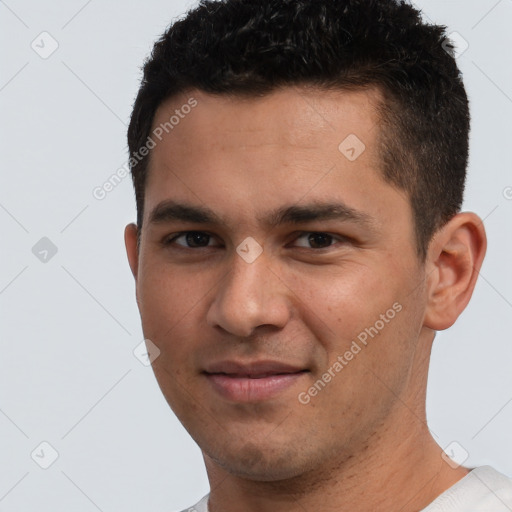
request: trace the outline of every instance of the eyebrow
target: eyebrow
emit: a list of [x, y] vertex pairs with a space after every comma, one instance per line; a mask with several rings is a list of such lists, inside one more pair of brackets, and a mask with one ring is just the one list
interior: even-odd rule
[[[270, 227], [275, 227], [287, 224], [300, 224], [314, 221], [331, 220], [349, 221], [370, 228], [375, 224], [374, 219], [366, 213], [350, 207], [341, 202], [334, 202], [314, 201], [304, 205], [292, 205], [279, 207], [262, 217], [256, 218], [259, 222]], [[150, 212], [148, 224], [161, 224], [179, 221], [199, 224], [226, 225], [225, 220], [209, 208], [170, 200], [165, 200], [159, 204]]]

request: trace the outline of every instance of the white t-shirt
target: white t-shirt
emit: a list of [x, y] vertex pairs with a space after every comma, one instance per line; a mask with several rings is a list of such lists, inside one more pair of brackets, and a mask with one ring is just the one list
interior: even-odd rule
[[[420, 512], [512, 512], [512, 479], [500, 473], [490, 466], [482, 466], [473, 469], [464, 477], [440, 495], [430, 504]], [[208, 512], [208, 502], [209, 494], [206, 494], [198, 503], [182, 512]]]

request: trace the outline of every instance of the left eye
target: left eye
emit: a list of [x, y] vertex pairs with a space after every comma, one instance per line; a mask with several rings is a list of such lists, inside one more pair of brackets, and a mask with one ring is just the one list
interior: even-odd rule
[[303, 247], [316, 249], [320, 249], [328, 247], [332, 245], [332, 242], [336, 241], [334, 236], [327, 233], [319, 232], [307, 232], [300, 234], [296, 239], [296, 241], [301, 239], [305, 240], [305, 244], [298, 244], [299, 247]]

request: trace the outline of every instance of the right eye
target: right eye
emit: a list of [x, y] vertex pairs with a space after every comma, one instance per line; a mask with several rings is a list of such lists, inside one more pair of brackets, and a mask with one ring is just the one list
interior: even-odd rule
[[[209, 242], [214, 238], [211, 234], [205, 232], [199, 231], [187, 231], [175, 234], [165, 238], [161, 243], [165, 246], [177, 245], [182, 248], [189, 249], [210, 247]], [[183, 243], [176, 242], [182, 238]]]

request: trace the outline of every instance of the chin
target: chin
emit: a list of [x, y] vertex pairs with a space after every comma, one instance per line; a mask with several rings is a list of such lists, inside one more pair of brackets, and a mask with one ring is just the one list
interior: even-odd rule
[[245, 479], [255, 481], [277, 482], [283, 480], [288, 480], [299, 476], [311, 468], [306, 466], [303, 461], [299, 460], [299, 455], [296, 449], [291, 452], [287, 450], [279, 452], [282, 448], [282, 444], [279, 448], [263, 447], [252, 443], [248, 443], [235, 450], [231, 446], [229, 452], [217, 453], [208, 453], [209, 458], [215, 463], [232, 475]]

